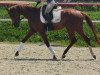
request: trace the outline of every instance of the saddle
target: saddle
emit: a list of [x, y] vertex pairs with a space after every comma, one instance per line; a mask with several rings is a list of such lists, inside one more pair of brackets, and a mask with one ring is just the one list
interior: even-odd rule
[[[59, 6], [54, 6], [54, 8], [50, 11], [49, 16], [50, 14], [50, 18], [52, 22], [53, 23], [57, 23], [61, 21], [61, 13], [62, 9], [61, 11], [62, 8]], [[41, 7], [40, 15], [40, 19], [42, 23], [46, 23], [46, 19], [45, 10], [47, 5], [43, 5], [45, 6]]]

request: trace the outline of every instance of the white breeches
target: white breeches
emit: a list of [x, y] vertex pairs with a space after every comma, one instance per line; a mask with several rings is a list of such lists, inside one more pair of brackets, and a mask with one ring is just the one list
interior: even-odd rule
[[56, 2], [52, 1], [47, 5], [45, 12], [45, 14], [50, 12], [53, 8], [55, 5], [55, 3]]

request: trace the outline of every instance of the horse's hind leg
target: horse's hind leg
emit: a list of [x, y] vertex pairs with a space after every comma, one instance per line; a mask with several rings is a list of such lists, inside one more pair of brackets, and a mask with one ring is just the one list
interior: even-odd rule
[[44, 42], [50, 51], [53, 56], [53, 59], [57, 59], [55, 55], [55, 52], [50, 45], [48, 41], [47, 36], [45, 33], [46, 32], [40, 32], [40, 34]]
[[84, 39], [86, 43], [87, 43], [91, 54], [94, 59], [96, 59], [96, 57], [93, 52], [92, 49], [91, 45], [90, 40], [85, 34], [81, 28], [79, 31], [77, 31]]
[[70, 43], [63, 53], [62, 58], [61, 56], [62, 59], [66, 57], [65, 55], [68, 51], [74, 44], [77, 40], [76, 40], [75, 36], [75, 32], [71, 30], [71, 31], [68, 30], [69, 37], [71, 41]]
[[24, 44], [24, 43], [36, 32], [30, 29], [26, 36], [24, 37], [20, 43], [21, 44], [17, 47], [16, 51], [15, 56], [18, 56], [20, 51], [21, 51], [22, 48], [23, 50]]

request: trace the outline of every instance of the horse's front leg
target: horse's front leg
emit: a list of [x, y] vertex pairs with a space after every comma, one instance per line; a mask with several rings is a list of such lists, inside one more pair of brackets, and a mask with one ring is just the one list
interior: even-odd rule
[[46, 32], [40, 32], [40, 34], [44, 42], [50, 51], [53, 56], [53, 60], [54, 58], [56, 60], [57, 59], [55, 55], [55, 52], [50, 45], [48, 41], [47, 36], [45, 33]]
[[23, 50], [24, 44], [24, 43], [36, 32], [30, 29], [27, 34], [22, 40], [16, 50], [15, 56], [18, 56], [20, 51], [21, 51], [22, 48]]

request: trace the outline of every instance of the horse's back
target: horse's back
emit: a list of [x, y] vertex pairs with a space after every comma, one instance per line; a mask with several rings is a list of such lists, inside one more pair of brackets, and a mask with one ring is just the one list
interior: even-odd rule
[[62, 11], [63, 15], [62, 13], [63, 17], [66, 17], [68, 21], [69, 20], [73, 20], [73, 19], [77, 21], [79, 20], [79, 21], [84, 19], [84, 17], [81, 11], [80, 11], [73, 9], [65, 9]]
[[80, 11], [73, 9], [64, 9], [64, 11], [63, 12], [68, 15], [81, 16], [82, 16], [82, 15], [81, 11]]

